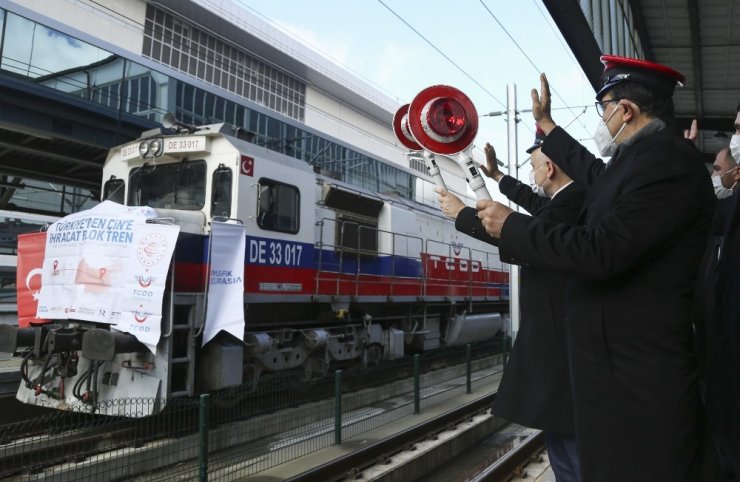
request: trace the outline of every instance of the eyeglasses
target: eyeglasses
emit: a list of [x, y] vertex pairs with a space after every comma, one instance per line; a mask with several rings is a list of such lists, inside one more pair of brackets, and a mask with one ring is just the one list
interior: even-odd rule
[[611, 99], [602, 101], [597, 101], [595, 102], [596, 112], [597, 112], [599, 116], [603, 116], [605, 111], [605, 104], [607, 104], [611, 102], [617, 102], [623, 99], [619, 98], [613, 98], [615, 99]]
[[532, 162], [531, 165], [533, 171], [538, 169], [544, 165], [545, 165], [545, 162], [543, 162], [536, 166]]

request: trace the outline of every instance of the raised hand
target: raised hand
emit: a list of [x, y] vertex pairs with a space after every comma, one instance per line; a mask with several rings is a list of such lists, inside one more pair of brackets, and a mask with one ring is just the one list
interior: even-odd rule
[[698, 126], [697, 119], [693, 119], [691, 124], [690, 129], [688, 129], [684, 130], [684, 137], [687, 139], [693, 141], [691, 142], [696, 142], [696, 140], [698, 136]]
[[532, 89], [531, 93], [532, 103], [532, 111], [534, 119], [543, 131], [547, 134], [556, 127], [551, 115], [551, 98], [549, 84], [545, 74], [540, 74], [541, 93], [538, 93], [537, 89]]
[[485, 166], [481, 164], [480, 169], [486, 176], [493, 179], [497, 182], [503, 177], [503, 173], [499, 170], [498, 165], [499, 162], [497, 158], [495, 150], [490, 143], [486, 143], [484, 150], [486, 157], [487, 165]]

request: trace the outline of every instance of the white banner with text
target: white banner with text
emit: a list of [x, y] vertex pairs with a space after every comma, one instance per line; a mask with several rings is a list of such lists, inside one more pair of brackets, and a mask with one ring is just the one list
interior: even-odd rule
[[161, 333], [162, 302], [168, 270], [179, 232], [179, 226], [147, 223], [147, 219], [155, 217], [157, 212], [147, 207], [129, 207], [106, 201], [93, 208], [67, 216], [52, 224], [47, 231], [45, 256], [42, 271], [42, 282], [37, 313], [39, 317], [49, 319], [75, 319], [110, 324], [117, 330], [132, 334], [154, 353]]
[[246, 242], [244, 225], [219, 222], [212, 222], [210, 242], [211, 251], [209, 273], [209, 289], [207, 299], [207, 310], [202, 345], [208, 343], [218, 332], [222, 330], [243, 341], [245, 324], [243, 299], [244, 295], [244, 263]]

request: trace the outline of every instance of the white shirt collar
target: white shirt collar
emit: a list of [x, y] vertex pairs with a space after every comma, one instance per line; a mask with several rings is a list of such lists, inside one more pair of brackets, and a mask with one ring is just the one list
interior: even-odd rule
[[551, 200], [555, 198], [555, 196], [568, 186], [574, 182], [572, 180], [570, 181], [564, 185], [559, 189], [552, 195]]

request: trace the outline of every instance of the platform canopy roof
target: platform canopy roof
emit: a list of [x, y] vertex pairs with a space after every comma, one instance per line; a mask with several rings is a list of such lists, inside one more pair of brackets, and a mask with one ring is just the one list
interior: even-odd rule
[[[697, 144], [710, 162], [721, 147], [729, 143], [740, 98], [740, 0], [611, 0], [607, 2], [599, 2], [602, 6], [601, 19], [625, 5], [629, 7], [634, 26], [632, 34], [637, 36], [646, 60], [666, 64], [683, 73], [687, 79], [685, 86], [677, 90], [674, 96], [677, 117], [687, 127], [693, 118], [698, 120], [700, 134]], [[599, 58], [603, 51], [592, 27], [594, 12], [591, 7], [595, 2], [572, 0], [542, 0], [595, 89], [599, 86], [603, 67]]]

